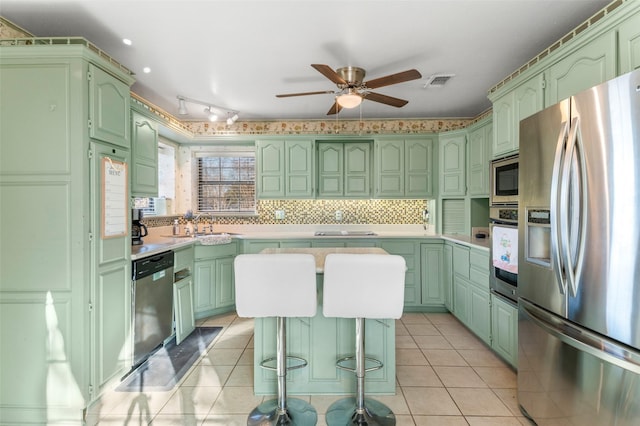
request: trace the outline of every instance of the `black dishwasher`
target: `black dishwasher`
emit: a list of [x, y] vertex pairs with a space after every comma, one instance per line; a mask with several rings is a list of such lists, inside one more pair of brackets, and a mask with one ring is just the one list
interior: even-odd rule
[[132, 299], [133, 319], [133, 340], [134, 344], [133, 359], [133, 365], [136, 366], [142, 362], [173, 333], [173, 277], [174, 255], [173, 251], [167, 251], [159, 254], [132, 261], [133, 275]]

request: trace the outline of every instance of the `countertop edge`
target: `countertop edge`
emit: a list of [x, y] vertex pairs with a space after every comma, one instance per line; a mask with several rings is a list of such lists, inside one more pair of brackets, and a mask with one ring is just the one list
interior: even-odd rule
[[[374, 236], [356, 236], [352, 237], [348, 236], [333, 237], [309, 235], [309, 232], [248, 232], [244, 234], [232, 235], [232, 240], [256, 240], [263, 239], [267, 240], [306, 239], [322, 240], [349, 239], [406, 239], [443, 240], [465, 245], [477, 249], [489, 251], [490, 238], [480, 239], [462, 235], [454, 235], [428, 234], [416, 232], [379, 232]], [[132, 246], [131, 260], [137, 260], [145, 257], [152, 256], [170, 250], [177, 250], [192, 245], [199, 244], [197, 239], [174, 238], [157, 235], [149, 237], [149, 242], [139, 246]]]

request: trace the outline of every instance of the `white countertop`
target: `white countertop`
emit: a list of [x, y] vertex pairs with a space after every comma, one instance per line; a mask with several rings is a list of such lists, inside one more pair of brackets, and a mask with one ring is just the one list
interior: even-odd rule
[[[489, 251], [489, 238], [481, 239], [463, 235], [443, 235], [434, 233], [432, 226], [425, 230], [422, 225], [217, 225], [213, 230], [217, 233], [229, 232], [234, 239], [313, 239], [317, 240], [330, 239], [341, 239], [356, 238], [360, 239], [399, 238], [442, 239]], [[172, 226], [162, 227], [148, 228], [149, 234], [143, 238], [143, 245], [132, 246], [132, 260], [160, 253], [169, 250], [175, 250], [198, 242], [198, 238], [171, 238]], [[373, 231], [377, 235], [365, 236], [314, 236], [315, 232], [320, 231]]]

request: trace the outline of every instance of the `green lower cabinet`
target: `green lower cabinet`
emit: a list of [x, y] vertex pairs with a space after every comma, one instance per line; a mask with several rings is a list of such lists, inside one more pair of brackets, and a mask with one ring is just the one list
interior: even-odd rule
[[219, 259], [215, 259], [215, 300], [214, 304], [215, 308], [233, 307], [235, 304], [235, 298], [234, 265], [235, 255], [227, 256]]
[[196, 319], [227, 312], [233, 309], [235, 304], [233, 262], [237, 253], [237, 245], [235, 241], [229, 244], [213, 246], [196, 245], [195, 250], [194, 279], [194, 314]]
[[514, 367], [517, 367], [518, 345], [517, 326], [518, 328], [518, 311], [516, 306], [502, 298], [491, 294], [492, 308], [492, 338], [491, 345], [492, 349]]
[[445, 307], [449, 312], [453, 311], [453, 272], [452, 268], [453, 254], [453, 246], [449, 243], [445, 243], [443, 246], [442, 277], [443, 282], [444, 302]]
[[459, 320], [465, 324], [468, 324], [469, 313], [469, 291], [468, 289], [471, 284], [463, 278], [454, 274], [453, 279], [453, 313]]
[[[355, 390], [355, 373], [336, 369], [336, 359], [348, 356], [353, 356], [355, 352], [355, 320], [343, 318], [327, 318], [322, 315], [321, 292], [322, 275], [318, 275], [319, 284], [319, 302], [317, 314], [312, 318], [290, 318], [286, 320], [287, 328], [287, 354], [305, 359], [309, 363], [306, 367], [289, 371], [287, 375], [287, 392], [291, 394], [353, 394]], [[395, 327], [394, 320], [366, 320], [365, 327], [366, 355], [384, 362], [384, 368], [366, 374], [366, 394], [395, 394]], [[267, 358], [274, 357], [276, 352], [276, 322], [274, 318], [259, 318], [255, 320], [254, 343], [254, 392], [258, 395], [275, 395], [277, 390], [276, 372], [261, 368], [260, 363]]]
[[414, 311], [421, 310], [422, 306], [422, 296], [420, 268], [420, 243], [415, 240], [379, 240], [379, 246], [390, 254], [402, 256], [405, 259], [406, 265], [404, 304], [405, 311]]
[[174, 303], [175, 328], [176, 338], [176, 344], [180, 344], [189, 334], [195, 330], [194, 304], [193, 301], [193, 278], [190, 276], [174, 283], [173, 291]]
[[441, 243], [424, 243], [420, 245], [421, 257], [420, 268], [421, 266], [421, 305], [424, 307], [436, 308], [439, 310], [444, 310], [446, 297], [445, 290], [445, 285], [443, 277], [444, 263], [444, 245]]
[[491, 342], [491, 315], [490, 294], [488, 289], [480, 288], [471, 282], [468, 287], [468, 311], [467, 326], [482, 340], [489, 345]]

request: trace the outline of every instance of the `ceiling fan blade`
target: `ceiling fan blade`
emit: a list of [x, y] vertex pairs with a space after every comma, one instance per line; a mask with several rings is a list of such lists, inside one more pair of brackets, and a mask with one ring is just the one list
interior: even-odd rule
[[371, 80], [364, 83], [367, 88], [372, 89], [413, 80], [422, 78], [422, 76], [416, 69], [412, 69], [406, 71]]
[[327, 94], [333, 94], [336, 92], [332, 91], [317, 91], [313, 92], [303, 92], [297, 93], [281, 94], [277, 94], [276, 97], [280, 98], [287, 97], [304, 96], [308, 95]]
[[332, 115], [336, 114], [340, 112], [342, 108], [338, 103], [336, 100], [333, 105], [329, 111], [328, 111], [327, 115]]
[[311, 64], [312, 67], [322, 74], [327, 78], [336, 84], [346, 85], [348, 83], [330, 67], [328, 65], [318, 64]]
[[396, 107], [401, 107], [407, 104], [409, 101], [405, 100], [385, 95], [377, 93], [370, 92], [362, 95], [365, 99], [385, 104]]

